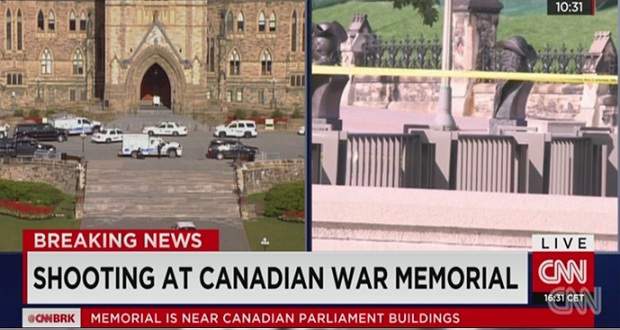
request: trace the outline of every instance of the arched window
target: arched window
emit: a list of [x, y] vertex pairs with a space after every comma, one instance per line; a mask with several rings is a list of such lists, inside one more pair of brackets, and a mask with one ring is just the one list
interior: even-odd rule
[[42, 52], [40, 62], [41, 60], [41, 73], [44, 74], [51, 74], [52, 72], [52, 61], [53, 63], [52, 55], [49, 49], [45, 48]]
[[18, 9], [17, 14], [17, 23], [16, 21], [17, 27], [17, 32], [16, 30], [17, 36], [17, 50], [23, 50], [23, 31], [22, 18], [22, 14], [20, 9]]
[[260, 57], [261, 67], [261, 74], [264, 75], [271, 75], [272, 73], [272, 58], [270, 52], [267, 50], [263, 50], [261, 53]]
[[242, 12], [239, 12], [237, 16], [237, 31], [239, 32], [243, 32], [244, 30], [244, 16]]
[[274, 12], [272, 12], [269, 19], [269, 32], [275, 32], [276, 30], [276, 16]]
[[45, 30], [44, 14], [43, 13], [40, 9], [37, 15], [37, 30], [41, 32]]
[[291, 51], [293, 52], [297, 51], [297, 15], [296, 11], [293, 11], [291, 19]]
[[83, 56], [81, 50], [77, 49], [74, 54], [72, 59], [73, 69], [73, 74], [76, 75], [83, 75], [84, 73], [84, 65]]
[[5, 28], [6, 34], [6, 39], [5, 37], [6, 43], [6, 49], [10, 51], [11, 50], [12, 50], [12, 22], [12, 15], [10, 9], [7, 9], [6, 16], [6, 30]]
[[81, 12], [80, 17], [80, 31], [86, 31], [87, 27], [87, 16], [85, 12]]
[[258, 21], [258, 31], [261, 32], [265, 32], [266, 28], [266, 20], [265, 15], [263, 11], [262, 10], [259, 14]]
[[72, 10], [70, 13], [69, 18], [70, 16], [69, 23], [69, 30], [72, 31], [76, 31], [77, 27], [77, 24], [75, 12]]
[[229, 11], [226, 16], [225, 19], [226, 33], [230, 33], [234, 32], [234, 20], [232, 12]]
[[240, 58], [238, 53], [236, 49], [233, 49], [230, 54], [229, 57], [229, 75], [240, 75]]
[[49, 14], [48, 15], [48, 31], [55, 31], [55, 16], [54, 12], [50, 10]]

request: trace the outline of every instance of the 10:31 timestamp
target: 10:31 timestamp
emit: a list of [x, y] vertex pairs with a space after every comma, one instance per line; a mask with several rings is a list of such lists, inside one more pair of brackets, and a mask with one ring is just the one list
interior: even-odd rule
[[594, 15], [595, 7], [595, 0], [547, 0], [547, 15]]

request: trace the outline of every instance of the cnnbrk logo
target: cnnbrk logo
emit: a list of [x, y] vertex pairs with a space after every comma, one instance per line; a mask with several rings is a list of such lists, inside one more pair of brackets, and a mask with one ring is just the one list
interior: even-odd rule
[[58, 323], [72, 323], [76, 322], [75, 314], [71, 313], [39, 313], [35, 314], [30, 314], [28, 317], [28, 323], [51, 323], [53, 324]]
[[552, 292], [558, 288], [571, 289], [579, 292], [585, 290], [592, 293], [594, 286], [594, 252], [533, 252], [532, 259], [533, 292], [546, 293]]
[[81, 322], [80, 315], [80, 309], [74, 308], [22, 308], [22, 327], [44, 327], [48, 328], [53, 327], [80, 327]]

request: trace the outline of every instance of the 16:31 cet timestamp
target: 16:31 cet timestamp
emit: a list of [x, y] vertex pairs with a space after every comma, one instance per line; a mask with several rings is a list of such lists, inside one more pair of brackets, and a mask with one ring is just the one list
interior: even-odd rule
[[547, 15], [594, 15], [595, 9], [595, 0], [547, 0]]

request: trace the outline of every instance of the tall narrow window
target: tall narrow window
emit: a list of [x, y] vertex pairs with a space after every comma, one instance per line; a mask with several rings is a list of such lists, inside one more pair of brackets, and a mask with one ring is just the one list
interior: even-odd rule
[[212, 37], [209, 41], [209, 52], [208, 56], [209, 66], [208, 65], [210, 73], [215, 71], [215, 39], [213, 38]]
[[83, 56], [81, 50], [77, 49], [73, 56], [72, 60], [73, 68], [73, 74], [76, 75], [83, 75], [84, 73], [84, 67]]
[[297, 15], [296, 11], [293, 11], [291, 19], [291, 51], [293, 52], [297, 51]]
[[11, 50], [12, 50], [12, 22], [12, 15], [10, 9], [8, 9], [6, 13], [6, 30], [5, 28], [6, 34], [6, 49], [10, 51]]
[[227, 14], [225, 19], [226, 33], [233, 33], [234, 31], [234, 18], [232, 12], [229, 11]]
[[52, 72], [52, 55], [48, 48], [44, 49], [41, 55], [41, 73], [44, 74], [51, 74]]
[[229, 60], [229, 75], [239, 75], [240, 73], [240, 58], [238, 53], [236, 49], [232, 49], [234, 50], [230, 53]]
[[53, 32], [54, 30], [55, 32], [55, 15], [53, 11], [50, 11], [48, 15], [48, 30]]
[[41, 32], [45, 30], [44, 14], [43, 13], [40, 9], [37, 15], [37, 30]]
[[266, 20], [264, 12], [261, 11], [259, 14], [258, 23], [258, 31], [261, 32], [265, 32], [266, 28]]
[[81, 12], [80, 19], [80, 31], [86, 31], [87, 27], [87, 17], [85, 12]]
[[237, 16], [237, 31], [239, 32], [243, 32], [244, 30], [244, 16], [242, 12], [239, 12]]
[[69, 26], [69, 30], [72, 31], [76, 31], [77, 27], [76, 18], [75, 12], [73, 11], [70, 12]]
[[264, 50], [262, 51], [260, 60], [261, 62], [261, 74], [264, 75], [271, 75], [272, 73], [272, 59], [271, 55], [268, 50]]
[[23, 50], [23, 31], [22, 18], [22, 14], [20, 9], [18, 9], [17, 14], [17, 23], [16, 21], [17, 27], [17, 32], [16, 30], [17, 36], [17, 50]]
[[276, 30], [276, 17], [275, 13], [272, 12], [270, 16], [269, 23], [269, 32], [275, 32]]

